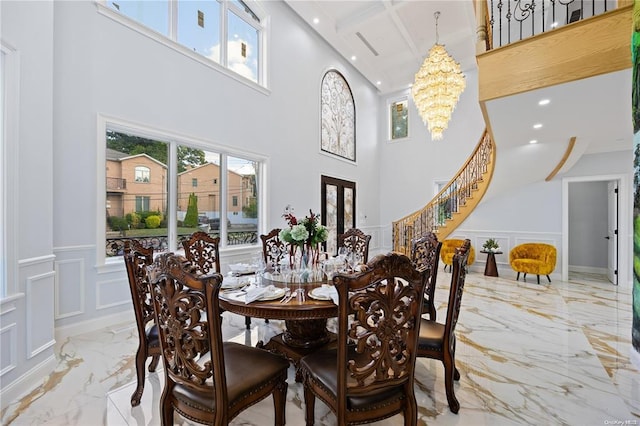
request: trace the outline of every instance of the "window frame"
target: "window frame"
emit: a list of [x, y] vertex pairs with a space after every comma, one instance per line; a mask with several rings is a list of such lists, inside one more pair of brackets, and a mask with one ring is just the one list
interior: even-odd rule
[[[402, 96], [404, 97], [396, 98], [392, 99], [387, 102], [388, 126], [388, 130], [387, 134], [388, 142], [393, 143], [402, 141], [407, 140], [410, 136], [410, 117], [408, 96]], [[404, 102], [407, 116], [406, 121], [406, 136], [394, 137], [393, 127], [394, 121], [394, 115], [392, 109], [395, 105], [400, 104]]]
[[[106, 222], [105, 218], [106, 204], [106, 175], [105, 171], [107, 142], [106, 137], [107, 130], [126, 133], [167, 143], [168, 147], [167, 181], [167, 229], [168, 251], [178, 251], [177, 220], [177, 163], [172, 160], [177, 158], [177, 147], [181, 145], [209, 151], [214, 151], [220, 155], [221, 169], [221, 175], [219, 180], [220, 190], [220, 211], [221, 217], [227, 217], [228, 209], [225, 201], [228, 194], [226, 178], [228, 157], [238, 157], [257, 162], [256, 178], [257, 182], [259, 212], [258, 213], [257, 234], [265, 233], [266, 214], [267, 184], [268, 157], [259, 153], [230, 149], [231, 144], [218, 144], [211, 141], [195, 139], [186, 135], [165, 131], [114, 117], [99, 114], [97, 127], [98, 147], [97, 185], [96, 210], [97, 223], [96, 230], [96, 240], [99, 246], [104, 244], [106, 233]], [[227, 245], [226, 221], [221, 221], [220, 232], [222, 236], [220, 244], [220, 253], [253, 253], [259, 246], [259, 237], [255, 244]], [[107, 257], [105, 251], [98, 249], [96, 263], [98, 270], [104, 272], [115, 270], [121, 267], [123, 260], [121, 256]]]
[[[144, 166], [136, 166], [134, 170], [134, 181], [137, 183], [149, 183], [151, 178], [150, 170], [148, 167]], [[139, 180], [138, 177], [139, 172], [142, 177]]]
[[[227, 0], [211, 0], [221, 2], [221, 15], [220, 46], [221, 62], [218, 63], [192, 50], [177, 41], [177, 13], [179, 0], [168, 0], [169, 14], [169, 23], [168, 36], [162, 34], [109, 6], [109, 0], [94, 0], [97, 5], [97, 9], [99, 13], [144, 35], [176, 51], [250, 87], [266, 95], [271, 94], [268, 85], [267, 60], [267, 51], [270, 19], [263, 7], [256, 0], [243, 0], [244, 4], [258, 17], [261, 23], [257, 26], [252, 22], [253, 18], [246, 12]], [[227, 36], [227, 12], [230, 8], [233, 11], [250, 25], [258, 28], [258, 59], [257, 82], [245, 77], [229, 68], [227, 64], [226, 44]]]
[[18, 207], [18, 178], [10, 179], [11, 176], [17, 177], [18, 152], [20, 97], [20, 74], [21, 60], [20, 51], [11, 45], [6, 40], [0, 39], [0, 47], [3, 57], [2, 72], [0, 76], [3, 80], [2, 102], [0, 108], [2, 119], [0, 149], [0, 182], [1, 186], [0, 195], [0, 244], [0, 300], [7, 301], [17, 298], [22, 297], [16, 276], [17, 272], [17, 235], [14, 226], [8, 225], [16, 222], [19, 216]]

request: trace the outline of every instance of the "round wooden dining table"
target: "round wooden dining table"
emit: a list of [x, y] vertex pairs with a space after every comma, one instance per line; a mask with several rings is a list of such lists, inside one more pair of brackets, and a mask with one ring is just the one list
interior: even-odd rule
[[303, 288], [305, 296], [304, 300], [295, 298], [283, 304], [280, 298], [275, 300], [258, 300], [248, 303], [240, 298], [230, 297], [223, 292], [220, 293], [219, 304], [222, 309], [237, 314], [257, 318], [285, 320], [285, 331], [274, 336], [267, 342], [258, 342], [257, 346], [281, 354], [291, 361], [297, 368], [302, 357], [335, 340], [335, 334], [330, 332], [326, 327], [328, 318], [338, 317], [338, 306], [331, 300], [320, 300], [312, 298], [309, 294], [314, 288], [320, 287], [328, 282], [319, 281], [300, 283], [289, 283], [263, 278], [263, 286], [272, 285], [278, 288], [288, 287], [291, 292]]

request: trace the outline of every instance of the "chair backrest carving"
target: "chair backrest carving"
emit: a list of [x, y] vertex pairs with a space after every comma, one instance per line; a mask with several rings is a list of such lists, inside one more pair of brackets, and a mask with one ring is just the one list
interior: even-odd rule
[[136, 319], [139, 335], [144, 338], [147, 324], [154, 321], [154, 316], [153, 303], [151, 299], [148, 283], [147, 267], [153, 263], [153, 255], [154, 251], [153, 247], [145, 248], [138, 240], [127, 240], [124, 244], [124, 258]]
[[197, 266], [200, 272], [204, 274], [209, 274], [215, 272], [220, 272], [219, 244], [220, 238], [211, 236], [205, 232], [201, 231], [197, 231], [191, 235], [189, 239], [183, 241], [182, 244], [185, 252], [185, 256], [188, 261]]
[[442, 244], [434, 233], [430, 232], [418, 238], [413, 240], [411, 250], [411, 259], [415, 267], [419, 270], [427, 270], [429, 278], [425, 286], [424, 292], [428, 307], [431, 320], [435, 320], [435, 311], [434, 300], [435, 290], [437, 283], [438, 266]]
[[362, 256], [362, 263], [368, 263], [369, 244], [371, 239], [371, 235], [364, 234], [360, 229], [355, 228], [351, 228], [344, 233], [337, 236], [337, 248], [345, 247], [351, 251], [358, 253]]
[[280, 239], [279, 236], [281, 229], [275, 228], [265, 235], [259, 235], [262, 242], [263, 255], [266, 266], [280, 264], [281, 260], [287, 258], [290, 254], [290, 248], [288, 244]]
[[[385, 388], [396, 388], [401, 385], [412, 396], [415, 361], [423, 291], [427, 278], [426, 272], [418, 272], [408, 257], [397, 253], [376, 256], [367, 266], [367, 271], [354, 275], [338, 273], [333, 280], [339, 295], [338, 370], [349, 374], [338, 374], [338, 404], [346, 404], [347, 396], [381, 391]], [[343, 405], [337, 412], [345, 412]]]
[[224, 367], [220, 321], [220, 311], [218, 300], [219, 289], [223, 279], [219, 272], [206, 275], [198, 274], [196, 268], [184, 257], [169, 252], [159, 256], [154, 265], [151, 280], [151, 289], [155, 306], [156, 320], [159, 330], [166, 378], [176, 383], [186, 384], [196, 389], [202, 385], [215, 386], [216, 391], [226, 394], [223, 375]]
[[467, 270], [467, 262], [470, 252], [471, 243], [469, 239], [465, 239], [461, 247], [457, 248], [453, 258], [451, 285], [449, 296], [447, 311], [447, 316], [445, 326], [445, 345], [453, 345], [455, 342], [455, 338], [451, 338], [455, 329], [460, 311], [461, 305], [461, 301], [464, 288]]

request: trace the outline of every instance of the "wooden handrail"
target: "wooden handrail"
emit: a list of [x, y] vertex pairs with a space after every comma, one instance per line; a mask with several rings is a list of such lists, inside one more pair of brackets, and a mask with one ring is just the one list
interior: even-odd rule
[[394, 250], [405, 254], [409, 253], [412, 239], [422, 235], [427, 232], [437, 232], [449, 220], [456, 214], [460, 213], [462, 209], [483, 180], [491, 176], [493, 169], [488, 166], [494, 162], [495, 154], [495, 146], [486, 128], [473, 152], [466, 162], [449, 182], [425, 207], [402, 218], [392, 224]]

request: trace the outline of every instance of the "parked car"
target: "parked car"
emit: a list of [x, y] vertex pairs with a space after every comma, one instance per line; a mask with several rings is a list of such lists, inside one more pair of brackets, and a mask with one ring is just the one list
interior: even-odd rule
[[[218, 230], [220, 227], [220, 218], [213, 218], [209, 220], [209, 222], [211, 229], [216, 230]], [[227, 219], [227, 227], [228, 229], [231, 225], [231, 223], [229, 219]]]

